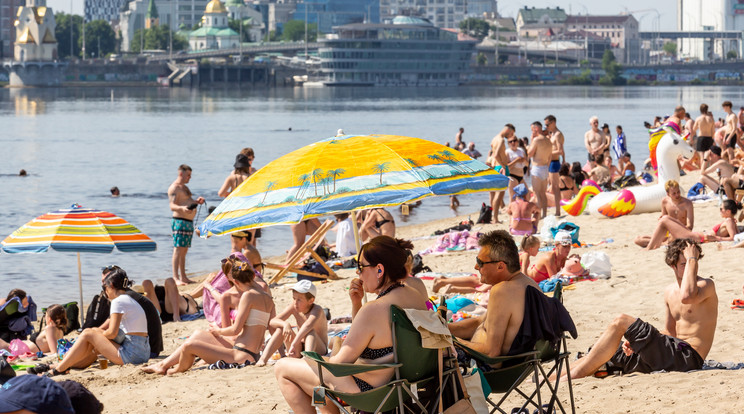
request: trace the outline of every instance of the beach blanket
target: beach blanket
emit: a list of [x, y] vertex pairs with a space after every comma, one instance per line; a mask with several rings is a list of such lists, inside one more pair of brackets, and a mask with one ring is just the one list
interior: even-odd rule
[[448, 278], [457, 277], [470, 276], [474, 273], [470, 272], [421, 272], [413, 276], [423, 280], [432, 280], [437, 277], [441, 277]]
[[478, 238], [480, 237], [480, 233], [476, 232], [471, 232], [467, 230], [464, 230], [459, 232], [452, 232], [444, 234], [438, 237], [436, 242], [428, 248], [418, 253], [422, 256], [430, 254], [443, 254], [452, 251], [460, 251], [478, 249]]
[[181, 316], [181, 320], [184, 321], [192, 321], [205, 317], [204, 311], [201, 308], [199, 311], [193, 314], [183, 315]]

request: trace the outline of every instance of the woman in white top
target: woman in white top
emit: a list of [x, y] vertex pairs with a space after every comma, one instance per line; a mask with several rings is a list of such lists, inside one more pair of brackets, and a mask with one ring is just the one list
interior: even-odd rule
[[92, 364], [95, 360], [95, 355], [100, 354], [115, 364], [121, 365], [129, 363], [134, 364], [140, 364], [146, 362], [150, 355], [150, 349], [147, 333], [147, 321], [145, 313], [141, 306], [124, 292], [132, 285], [123, 269], [117, 268], [108, 274], [103, 281], [103, 292], [111, 301], [109, 324], [105, 331], [99, 328], [93, 328], [85, 329], [77, 339], [72, 347], [65, 355], [63, 360], [50, 372], [49, 376], [67, 373], [70, 368], [84, 368]]
[[211, 322], [208, 331], [196, 331], [172, 354], [161, 362], [142, 368], [146, 373], [172, 374], [188, 370], [193, 364], [196, 356], [211, 364], [221, 360], [226, 363], [253, 364], [260, 358], [259, 352], [264, 340], [264, 336], [274, 309], [273, 299], [255, 282], [255, 274], [251, 264], [231, 257], [223, 266], [223, 273], [230, 273], [235, 287], [241, 295], [238, 307], [232, 325], [221, 328]]
[[522, 182], [526, 164], [527, 156], [525, 150], [518, 145], [519, 138], [514, 136], [507, 141], [508, 145], [506, 152], [508, 159], [509, 176], [515, 179], [518, 183]]

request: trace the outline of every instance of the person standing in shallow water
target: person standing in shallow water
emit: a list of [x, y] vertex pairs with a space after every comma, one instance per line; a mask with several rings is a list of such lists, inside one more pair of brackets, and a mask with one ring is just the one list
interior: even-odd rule
[[203, 204], [206, 200], [202, 197], [198, 197], [195, 201], [190, 190], [186, 184], [190, 181], [192, 170], [188, 165], [182, 164], [178, 170], [178, 176], [168, 189], [168, 193], [169, 205], [172, 212], [171, 228], [172, 230], [174, 247], [172, 259], [172, 276], [177, 285], [182, 285], [193, 283], [186, 275], [185, 268], [185, 259], [193, 237], [194, 227], [193, 221], [197, 212], [196, 205]]

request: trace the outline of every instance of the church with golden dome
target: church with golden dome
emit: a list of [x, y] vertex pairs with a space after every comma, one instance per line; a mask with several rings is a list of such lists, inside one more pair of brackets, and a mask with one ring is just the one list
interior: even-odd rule
[[56, 26], [54, 14], [51, 8], [46, 7], [46, 0], [27, 0], [25, 6], [18, 7], [17, 18], [14, 23], [16, 32], [16, 39], [14, 47], [14, 60], [21, 62], [32, 61], [51, 61], [57, 59], [57, 41], [54, 35]]
[[239, 34], [233, 30], [228, 25], [228, 10], [220, 0], [212, 0], [206, 5], [204, 15], [201, 22], [203, 26], [189, 33], [189, 43], [191, 51], [202, 50], [209, 50], [238, 48], [240, 43]]

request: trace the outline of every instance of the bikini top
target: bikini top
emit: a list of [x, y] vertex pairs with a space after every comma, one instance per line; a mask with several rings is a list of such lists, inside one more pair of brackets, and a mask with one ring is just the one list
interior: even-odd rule
[[375, 349], [367, 347], [364, 349], [360, 355], [360, 358], [368, 359], [372, 360], [384, 357], [393, 353], [393, 346]]
[[[246, 319], [245, 326], [268, 326], [270, 319], [270, 313], [256, 309], [251, 309], [248, 318]], [[235, 320], [238, 312], [234, 309], [230, 311], [230, 316], [231, 320]]]
[[393, 221], [391, 220], [385, 219], [383, 215], [377, 210], [374, 211], [383, 219], [381, 221], [377, 221], [375, 222], [375, 226], [378, 230], [380, 228], [385, 224]]

